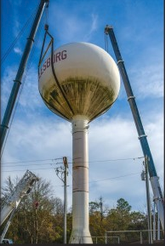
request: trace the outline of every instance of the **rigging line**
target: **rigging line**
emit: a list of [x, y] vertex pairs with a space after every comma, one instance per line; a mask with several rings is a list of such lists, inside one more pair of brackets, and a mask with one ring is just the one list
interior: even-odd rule
[[[11, 116], [11, 120], [8, 131], [6, 135], [6, 136], [4, 147], [6, 144], [6, 142], [8, 138], [11, 127], [11, 125], [12, 125], [16, 110], [18, 106], [18, 103], [24, 87], [26, 78], [27, 78], [27, 74], [32, 65], [32, 59], [34, 55], [34, 52], [36, 48], [36, 44], [38, 43], [39, 39], [40, 38], [36, 36], [35, 40], [36, 42], [34, 44], [33, 48], [29, 57], [29, 60], [26, 68], [24, 74], [22, 81], [22, 86], [20, 88], [16, 102], [15, 106], [13, 110], [13, 115]], [[42, 20], [40, 26], [39, 24], [38, 32], [40, 35], [41, 31], [41, 25], [43, 25], [42, 22]], [[3, 146], [2, 153], [3, 153], [4, 148]]]
[[42, 19], [38, 28], [37, 34], [36, 35], [35, 40], [31, 53], [29, 57], [29, 62], [28, 60], [27, 67], [25, 72], [25, 76], [27, 76], [27, 73], [32, 66], [32, 59], [34, 56], [35, 50], [36, 52], [36, 46], [37, 48], [40, 38], [39, 40], [41, 32], [41, 31], [43, 27], [43, 22]]
[[[27, 72], [28, 72], [31, 66], [32, 62], [31, 61], [34, 54], [34, 52], [37, 42], [38, 44], [39, 37], [37, 40], [37, 34], [36, 37], [34, 45], [33, 44], [34, 50], [33, 48], [29, 57], [29, 61], [26, 67], [22, 81], [22, 85], [20, 89], [17, 101], [17, 102], [20, 100], [18, 100], [22, 91], [24, 84], [24, 82], [27, 76]], [[41, 23], [38, 29], [38, 33], [40, 33], [41, 29], [42, 21], [41, 19]]]
[[2, 55], [1, 61], [0, 63], [2, 64], [8, 56], [12, 49], [14, 47], [18, 40], [24, 32], [26, 28], [34, 18], [34, 16], [36, 12], [37, 8], [36, 7], [24, 25], [20, 31], [17, 35], [16, 37], [11, 44], [3, 56]]
[[7, 140], [11, 129], [11, 126], [13, 122], [16, 110], [18, 106], [18, 104], [20, 97], [24, 84], [26, 77], [26, 70], [24, 76], [22, 80], [22, 85], [19, 92], [18, 93], [17, 99], [15, 105], [14, 110], [13, 108], [13, 113], [11, 117], [10, 123], [9, 124], [8, 129], [4, 143], [2, 151], [3, 154], [4, 148], [6, 145]]
[[72, 108], [70, 103], [60, 84], [58, 79], [56, 73], [53, 63], [54, 49], [54, 40], [52, 36], [52, 40], [51, 53], [51, 65], [52, 71], [56, 84], [60, 90], [60, 91], [62, 94], [62, 95], [66, 102], [73, 115], [74, 115], [74, 113], [73, 108]]
[[[37, 39], [37, 35], [35, 41], [37, 42], [35, 43], [29, 58], [29, 63], [27, 64], [27, 68], [25, 70], [24, 75], [22, 81], [22, 85], [19, 91], [15, 106], [13, 110], [13, 115], [11, 116], [11, 120], [9, 126], [9, 128], [7, 132], [5, 141], [1, 152], [2, 154], [4, 150], [4, 146], [6, 145], [7, 138], [8, 140], [9, 133], [11, 129], [11, 127], [14, 117], [16, 110], [17, 109], [19, 100], [24, 86], [26, 78], [27, 78], [27, 73], [31, 67], [32, 65], [32, 58], [34, 54], [34, 50], [36, 49], [36, 44], [38, 43], [39, 39], [38, 37]], [[38, 33], [40, 34], [41, 30], [42, 21], [41, 20], [41, 24], [38, 29]]]
[[45, 23], [48, 24], [49, 13], [49, 9], [48, 6], [45, 10]]
[[40, 22], [40, 25], [38, 26], [38, 30], [36, 34], [35, 41], [33, 45], [33, 47], [29, 57], [29, 60], [27, 66], [26, 72], [25, 72], [27, 76], [27, 73], [31, 67], [32, 65], [32, 59], [34, 55], [34, 53], [36, 49], [37, 46], [38, 48], [38, 44], [40, 40], [41, 32], [43, 30], [44, 22], [43, 17]]
[[[47, 29], [45, 29], [45, 34], [43, 43], [40, 56], [38, 67], [38, 73], [39, 71], [39, 66], [41, 65], [43, 58], [43, 56], [45, 56], [47, 51], [48, 51], [49, 47], [51, 47], [51, 66], [53, 75], [56, 83], [58, 87], [66, 101], [66, 102], [70, 103], [67, 100], [67, 98], [65, 98], [65, 95], [60, 85], [55, 72], [53, 62], [54, 51], [52, 50], [54, 50], [53, 46], [54, 42], [54, 40], [53, 36], [49, 33]], [[51, 39], [51, 41], [49, 43], [48, 48], [47, 48], [45, 53], [44, 54], [44, 55], [42, 55], [45, 43], [46, 37], [47, 34]], [[45, 98], [43, 98], [43, 97], [40, 92], [41, 98], [42, 96], [43, 102], [44, 100], [46, 104], [49, 104]], [[56, 111], [60, 114], [65, 118], [67, 117], [65, 116], [60, 112], [59, 112], [56, 107]]]

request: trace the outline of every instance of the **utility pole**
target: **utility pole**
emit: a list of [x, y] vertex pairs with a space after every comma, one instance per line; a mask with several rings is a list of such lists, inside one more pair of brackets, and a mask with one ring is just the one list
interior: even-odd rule
[[158, 212], [157, 226], [157, 240], [160, 240], [160, 217]]
[[57, 176], [61, 179], [64, 184], [64, 244], [67, 244], [67, 177], [68, 173], [67, 168], [68, 170], [68, 164], [67, 157], [63, 157], [63, 161], [64, 167], [58, 167], [55, 169]]
[[149, 188], [148, 172], [148, 158], [149, 157], [145, 156], [145, 159], [143, 163], [144, 165], [145, 171], [143, 172], [143, 176], [142, 180], [145, 180], [146, 182], [146, 193], [147, 203], [147, 207], [148, 223], [148, 234], [149, 244], [152, 244], [153, 243], [152, 232], [152, 226], [151, 211], [150, 193]]
[[99, 200], [100, 200], [99, 206], [100, 204], [100, 210], [101, 218], [101, 222], [103, 219], [103, 205], [102, 198], [101, 196]]
[[64, 244], [67, 244], [67, 174], [68, 176], [67, 170], [68, 166], [67, 157], [63, 157], [64, 169]]
[[0, 127], [0, 137], [1, 135], [0, 142], [0, 151], [2, 156], [2, 151], [4, 147], [5, 139], [6, 141], [7, 130], [9, 129], [9, 125], [13, 111], [18, 94], [21, 83], [23, 76], [28, 60], [34, 41], [35, 35], [37, 31], [38, 26], [40, 21], [45, 7], [49, 5], [48, 4], [49, 0], [41, 0], [37, 11], [36, 16], [33, 23], [29, 36], [27, 39], [27, 42], [21, 59], [20, 63], [14, 82], [10, 96], [8, 102], [6, 109], [1, 126]]

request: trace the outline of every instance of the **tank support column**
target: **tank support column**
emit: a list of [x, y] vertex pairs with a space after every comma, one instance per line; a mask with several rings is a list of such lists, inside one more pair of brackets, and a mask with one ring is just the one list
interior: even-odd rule
[[73, 202], [72, 201], [73, 206], [72, 231], [70, 239], [70, 243], [84, 244], [93, 243], [89, 230], [89, 193], [88, 168], [89, 170], [88, 161], [88, 119], [84, 116], [75, 116], [72, 122], [73, 145], [73, 198], [72, 196]]

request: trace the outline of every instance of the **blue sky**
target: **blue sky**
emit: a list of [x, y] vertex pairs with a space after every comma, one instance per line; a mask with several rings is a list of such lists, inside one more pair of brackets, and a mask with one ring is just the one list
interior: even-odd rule
[[[67, 156], [69, 161], [68, 194], [69, 206], [71, 206], [72, 175], [72, 145], [71, 124], [60, 118], [47, 109], [38, 92], [38, 84], [37, 69], [44, 31], [44, 23], [49, 24], [49, 30], [55, 40], [55, 48], [70, 42], [88, 42], [93, 43], [105, 49], [105, 39], [108, 39], [108, 51], [115, 61], [115, 57], [109, 38], [104, 33], [104, 29], [107, 24], [113, 26], [118, 43], [126, 68], [141, 116], [144, 127], [149, 143], [162, 189], [164, 188], [163, 181], [164, 170], [163, 159], [163, 139], [164, 135], [163, 126], [163, 85], [163, 0], [63, 0], [50, 0], [49, 8], [43, 15], [24, 79], [24, 84], [19, 98], [2, 157], [2, 182], [9, 175], [13, 177], [17, 176], [22, 177], [24, 172], [28, 169], [45, 179], [51, 182], [55, 195], [63, 199], [63, 185], [53, 169], [58, 166], [56, 158]], [[143, 159], [135, 158], [143, 156], [132, 115], [126, 96], [125, 90], [121, 79], [121, 87], [118, 99], [107, 113], [91, 122], [89, 130], [89, 160], [90, 190], [90, 201], [95, 201], [102, 195], [104, 203], [111, 207], [115, 206], [118, 199], [122, 197], [128, 201], [134, 210], [146, 211], [145, 183], [141, 181], [140, 175], [143, 168]], [[34, 12], [40, 1], [24, 0], [1, 0], [2, 14], [1, 20], [2, 32], [1, 57], [3, 58], [11, 44], [25, 24], [29, 20], [27, 26], [9, 54], [1, 65], [1, 92], [2, 116], [5, 109], [22, 54], [30, 29]]]

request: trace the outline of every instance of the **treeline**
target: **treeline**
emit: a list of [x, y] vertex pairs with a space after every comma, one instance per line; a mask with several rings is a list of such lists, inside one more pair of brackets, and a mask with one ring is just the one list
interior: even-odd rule
[[[54, 243], [59, 243], [63, 244], [64, 235], [63, 228], [63, 222], [64, 214], [63, 203], [60, 198], [55, 198], [52, 193], [52, 189], [50, 183], [41, 178], [35, 185], [32, 190], [21, 202], [5, 237], [13, 239], [14, 243], [21, 244]], [[104, 243], [105, 240], [104, 236], [106, 231], [125, 230], [140, 230], [147, 229], [147, 219], [146, 215], [140, 212], [132, 211], [130, 206], [127, 201], [122, 198], [119, 199], [115, 208], [111, 209], [104, 205], [102, 197], [97, 200], [89, 203], [90, 222], [90, 231], [94, 242], [99, 240], [100, 243]], [[2, 189], [1, 205], [5, 205], [7, 198], [11, 193], [16, 185], [9, 177], [6, 181], [5, 185]], [[72, 213], [71, 211], [67, 213], [67, 241], [69, 240], [72, 226]], [[128, 241], [132, 236], [132, 234], [128, 234], [119, 236], [124, 241]], [[110, 234], [109, 240], [115, 240], [115, 234]], [[134, 235], [134, 241], [139, 240], [139, 234]], [[1, 234], [4, 227], [7, 221], [6, 221], [0, 230]]]

